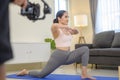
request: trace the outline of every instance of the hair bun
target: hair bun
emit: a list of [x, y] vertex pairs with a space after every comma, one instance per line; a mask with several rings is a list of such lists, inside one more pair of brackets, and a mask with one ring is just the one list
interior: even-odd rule
[[58, 23], [58, 21], [59, 20], [55, 19], [54, 18], [53, 23]]

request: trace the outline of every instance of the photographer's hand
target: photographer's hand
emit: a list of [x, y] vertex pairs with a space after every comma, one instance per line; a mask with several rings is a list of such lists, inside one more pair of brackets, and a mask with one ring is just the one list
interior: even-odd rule
[[27, 6], [27, 2], [28, 4], [27, 0], [14, 0], [13, 3], [14, 3], [22, 7], [22, 8], [26, 8]]

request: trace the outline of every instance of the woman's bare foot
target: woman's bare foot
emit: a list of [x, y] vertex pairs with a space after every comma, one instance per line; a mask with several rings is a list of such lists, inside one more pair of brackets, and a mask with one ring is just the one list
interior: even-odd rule
[[95, 80], [97, 79], [89, 75], [81, 75], [81, 79], [84, 80], [87, 78], [90, 80]]
[[25, 69], [23, 69], [23, 70], [17, 73], [16, 75], [21, 76], [29, 74], [27, 73], [29, 72]]

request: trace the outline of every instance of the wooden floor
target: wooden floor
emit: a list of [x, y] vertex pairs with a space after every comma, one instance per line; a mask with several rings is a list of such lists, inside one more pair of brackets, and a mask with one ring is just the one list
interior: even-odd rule
[[[118, 70], [114, 69], [101, 69], [97, 68], [99, 69], [94, 69], [88, 68], [88, 72], [90, 75], [97, 76], [107, 76], [114, 77], [118, 77]], [[72, 63], [72, 65], [65, 65], [60, 67], [53, 72], [53, 74], [73, 74], [74, 75], [79, 74], [80, 76], [81, 72], [81, 68], [80, 70], [79, 65], [78, 66], [77, 73], [75, 67]], [[17, 73], [19, 71], [14, 71], [16, 72], [8, 72], [7, 74]], [[17, 79], [6, 79], [9, 80], [19, 80]]]

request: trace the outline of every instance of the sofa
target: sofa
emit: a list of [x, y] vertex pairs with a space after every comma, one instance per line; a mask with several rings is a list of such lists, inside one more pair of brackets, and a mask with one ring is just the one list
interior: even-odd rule
[[[118, 65], [116, 66], [120, 65], [120, 32], [110, 31], [103, 31], [105, 32], [101, 32], [94, 35], [96, 36], [94, 36], [92, 44], [75, 44], [75, 49], [76, 49], [83, 46], [88, 46], [90, 54], [89, 53], [90, 57], [89, 60], [89, 64], [102, 65]], [[79, 63], [78, 61], [77, 63]]]

